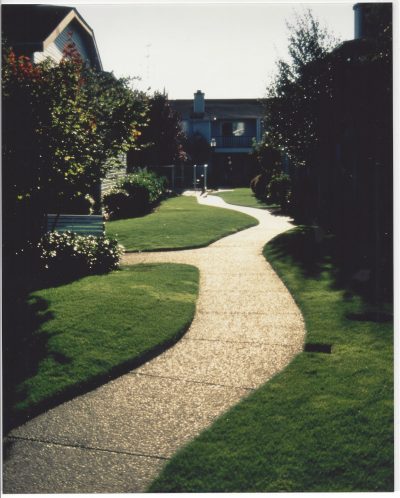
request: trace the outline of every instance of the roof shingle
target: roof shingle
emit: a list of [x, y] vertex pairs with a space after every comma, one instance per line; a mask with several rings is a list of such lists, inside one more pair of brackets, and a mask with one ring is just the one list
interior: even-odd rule
[[[264, 115], [264, 102], [260, 99], [205, 99], [205, 111], [204, 118], [209, 119], [218, 118], [216, 119], [257, 118], [262, 118]], [[178, 99], [176, 100], [171, 100], [170, 103], [171, 107], [180, 115], [182, 119], [191, 119], [193, 112], [193, 99]]]

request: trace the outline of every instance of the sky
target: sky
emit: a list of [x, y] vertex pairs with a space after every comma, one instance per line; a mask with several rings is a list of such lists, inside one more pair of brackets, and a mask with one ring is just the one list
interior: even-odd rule
[[[55, 0], [39, 0], [40, 3], [68, 5], [76, 8], [94, 32], [104, 70], [111, 71], [118, 77], [141, 78], [132, 84], [142, 90], [165, 90], [170, 98], [193, 98], [193, 94], [200, 88], [208, 98], [257, 98], [265, 96], [267, 85], [275, 71], [277, 58], [287, 58], [288, 34], [286, 21], [293, 21], [295, 13], [309, 8], [325, 27], [342, 41], [354, 38], [354, 27], [353, 2], [345, 0], [341, 3], [327, 2], [310, 3], [288, 2], [271, 3], [266, 0], [257, 3], [223, 0], [219, 2], [173, 3], [165, 0], [158, 3], [135, 3], [125, 0], [120, 3], [101, 0], [76, 0], [72, 3]], [[2, 3], [25, 3], [7, 0]]]
[[337, 37], [344, 40], [353, 38], [354, 25], [352, 3], [299, 4], [286, 3], [238, 4], [231, 3], [185, 4], [171, 4], [85, 5], [73, 4], [94, 31], [104, 69], [112, 71], [118, 76], [141, 77], [134, 85], [141, 89], [165, 90], [171, 99], [180, 98], [191, 98], [198, 88], [205, 92], [207, 98], [244, 98], [263, 97], [268, 80], [274, 71], [277, 57], [287, 57], [287, 32], [286, 21], [293, 19], [294, 13], [309, 7], [320, 21]]

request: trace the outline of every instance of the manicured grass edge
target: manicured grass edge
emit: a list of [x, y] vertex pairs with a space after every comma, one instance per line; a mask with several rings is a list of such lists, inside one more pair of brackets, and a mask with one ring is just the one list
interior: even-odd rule
[[[229, 194], [233, 193], [238, 189], [233, 189], [228, 191], [218, 192], [220, 191], [210, 192], [210, 196], [211, 195], [222, 198], [226, 204], [231, 205], [243, 207], [247, 207], [256, 209], [265, 210], [270, 212], [274, 212], [279, 213], [281, 208], [278, 204], [268, 204], [261, 200], [256, 197], [254, 193], [253, 194], [249, 187], [250, 193], [250, 198], [254, 197], [259, 205], [252, 205], [245, 203], [239, 203], [235, 202], [234, 203], [235, 199], [226, 201], [225, 194], [228, 194], [228, 199], [229, 199]], [[244, 187], [239, 187], [240, 189]]]
[[162, 248], [153, 248], [137, 250], [128, 250], [123, 251], [127, 254], [131, 253], [164, 252], [174, 252], [193, 249], [198, 249], [202, 248], [207, 247], [213, 243], [223, 238], [237, 233], [248, 229], [258, 225], [260, 223], [254, 218], [258, 223], [250, 223], [242, 228], [238, 230], [225, 232], [217, 237], [210, 239], [207, 242], [198, 244], [182, 246], [183, 247], [173, 248], [168, 247]]
[[[161, 247], [151, 247], [151, 246], [139, 249], [133, 249], [128, 246], [133, 244], [126, 243], [119, 233], [117, 233], [118, 229], [113, 232], [106, 223], [106, 232], [107, 236], [118, 239], [120, 243], [124, 245], [124, 252], [127, 254], [131, 253], [154, 252], [166, 252], [187, 250], [207, 247], [217, 241], [221, 239], [258, 225], [259, 221], [256, 217], [246, 213], [238, 213], [228, 205], [226, 206], [211, 206], [199, 204], [197, 197], [195, 198], [191, 196], [187, 197], [183, 196], [177, 196], [175, 197], [167, 198], [153, 211], [143, 216], [131, 218], [123, 218], [115, 220], [108, 220], [108, 224], [123, 222], [134, 221], [140, 218], [144, 218], [155, 215], [163, 206], [164, 202], [168, 202], [180, 197], [193, 200], [194, 204], [201, 209], [202, 208], [215, 210], [216, 209], [223, 209], [249, 218], [247, 223], [239, 228], [232, 227], [216, 234], [210, 234], [210, 237], [206, 240], [200, 242], [190, 243], [178, 246], [178, 247], [169, 245], [169, 242], [164, 241], [165, 245]], [[132, 232], [135, 228], [131, 228]]]
[[54, 395], [49, 398], [35, 404], [35, 406], [13, 413], [10, 424], [6, 427], [3, 420], [3, 431], [5, 436], [11, 430], [46, 411], [55, 407], [76, 397], [87, 393], [121, 376], [151, 360], [158, 356], [176, 344], [187, 332], [193, 320], [195, 312], [194, 313], [192, 319], [177, 331], [174, 336], [162, 343], [158, 344], [136, 357], [128, 360], [111, 368], [108, 372], [98, 375], [79, 384], [71, 386], [59, 393]]

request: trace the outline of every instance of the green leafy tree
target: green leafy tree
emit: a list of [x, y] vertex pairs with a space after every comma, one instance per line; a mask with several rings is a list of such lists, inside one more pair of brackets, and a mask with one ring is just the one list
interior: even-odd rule
[[[324, 67], [326, 57], [337, 42], [309, 11], [295, 17], [295, 23], [288, 23], [289, 35], [289, 61], [277, 60], [277, 73], [267, 90], [265, 125], [265, 134], [262, 142], [259, 146], [258, 157], [271, 155], [270, 150], [281, 153], [281, 157], [286, 156], [290, 162], [294, 179], [292, 193], [292, 207], [300, 217], [310, 217], [315, 207], [313, 203], [317, 195], [317, 186], [314, 181], [313, 170], [315, 166], [315, 157], [320, 144], [320, 116], [319, 107], [322, 99], [332, 99], [332, 90], [328, 80], [330, 75], [326, 73], [321, 78], [321, 68]], [[278, 173], [274, 164], [270, 161], [270, 175]], [[268, 168], [268, 160], [266, 165], [264, 159], [264, 169]]]
[[318, 71], [321, 63], [337, 42], [319, 23], [308, 9], [303, 15], [297, 15], [294, 24], [288, 23], [289, 35], [289, 61], [277, 60], [277, 73], [267, 90], [267, 95], [265, 123], [266, 129], [264, 141], [265, 145], [284, 152], [298, 166], [306, 165], [314, 146], [318, 139], [316, 113], [314, 105], [319, 101], [321, 93], [328, 89], [321, 87]]
[[197, 132], [185, 139], [184, 148], [188, 155], [188, 159], [195, 164], [203, 164], [208, 162], [210, 157], [211, 152], [211, 148], [209, 143], [201, 133]]

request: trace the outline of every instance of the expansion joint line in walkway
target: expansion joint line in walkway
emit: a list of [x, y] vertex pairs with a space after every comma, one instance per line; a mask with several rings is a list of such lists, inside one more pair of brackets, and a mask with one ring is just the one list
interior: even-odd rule
[[97, 451], [107, 453], [123, 455], [139, 457], [150, 458], [162, 460], [169, 460], [169, 458], [163, 456], [140, 453], [130, 452], [122, 450], [114, 450], [83, 445], [77, 444], [67, 443], [63, 443], [55, 441], [38, 438], [17, 436], [12, 435], [5, 438], [9, 440], [20, 441], [26, 441], [52, 445], [60, 447], [68, 448], [72, 448], [91, 451]]
[[246, 344], [255, 345], [259, 345], [275, 347], [280, 348], [289, 348], [293, 345], [266, 341], [254, 341], [246, 340], [248, 341], [239, 340], [223, 339], [225, 340], [218, 339], [200, 338], [184, 337], [180, 340], [184, 341], [203, 342], [220, 343], [235, 344], [239, 344], [248, 345]]
[[[243, 317], [248, 316], [266, 316], [266, 317], [272, 314], [267, 312], [261, 311], [256, 311], [250, 310], [252, 311], [235, 311], [235, 315]], [[202, 310], [199, 312], [203, 315], [210, 315], [225, 316], [229, 317], [233, 314], [225, 311], [219, 311], [207, 312]], [[294, 312], [274, 313], [275, 318], [276, 317], [280, 316], [285, 317], [292, 315], [295, 317], [299, 316], [297, 312], [293, 311]]]
[[143, 377], [147, 377], [165, 379], [176, 381], [184, 382], [190, 384], [195, 384], [207, 386], [220, 387], [228, 389], [241, 390], [250, 391], [254, 391], [254, 388], [249, 387], [237, 386], [230, 385], [210, 382], [204, 381], [198, 381], [181, 377], [169, 376], [162, 376], [164, 375], [145, 373], [132, 371], [129, 375], [135, 375]]

